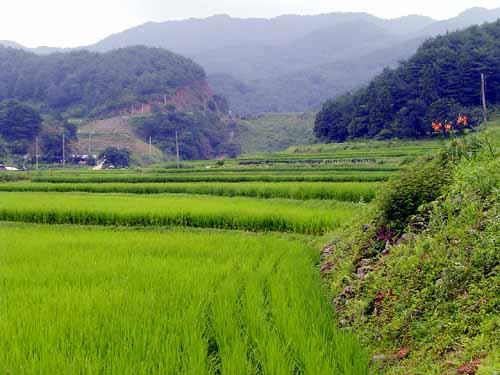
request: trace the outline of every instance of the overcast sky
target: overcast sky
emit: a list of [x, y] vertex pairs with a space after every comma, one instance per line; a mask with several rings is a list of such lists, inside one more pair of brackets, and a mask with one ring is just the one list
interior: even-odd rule
[[0, 4], [0, 40], [12, 40], [29, 47], [44, 45], [70, 47], [92, 44], [109, 35], [148, 21], [162, 21], [198, 17], [205, 17], [215, 14], [228, 14], [235, 17], [262, 17], [269, 18], [284, 14], [315, 14], [340, 11], [364, 11], [386, 19], [411, 14], [427, 15], [437, 19], [451, 18], [468, 8], [479, 6], [490, 8], [500, 7], [500, 0], [340, 0], [154, 0], [2, 0]]

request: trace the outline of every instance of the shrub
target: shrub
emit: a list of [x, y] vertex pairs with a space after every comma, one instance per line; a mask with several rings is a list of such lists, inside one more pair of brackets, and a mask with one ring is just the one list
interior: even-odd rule
[[402, 172], [398, 178], [393, 179], [388, 183], [385, 191], [381, 193], [379, 202], [380, 212], [380, 216], [383, 225], [386, 225], [395, 230], [400, 231], [404, 229], [413, 215], [417, 214], [419, 207], [435, 200], [444, 193], [451, 180], [451, 166], [440, 157], [432, 159], [427, 159], [421, 160]]
[[117, 168], [125, 168], [129, 166], [130, 162], [130, 153], [128, 150], [115, 148], [113, 147], [109, 147], [104, 151], [100, 154], [99, 158], [105, 161], [105, 166], [113, 166]]

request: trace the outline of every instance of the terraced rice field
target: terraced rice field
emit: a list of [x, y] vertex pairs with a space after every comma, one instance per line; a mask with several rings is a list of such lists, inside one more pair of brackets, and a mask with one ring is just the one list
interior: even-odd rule
[[235, 198], [180, 195], [150, 195], [146, 196], [125, 194], [46, 193], [19, 193], [0, 193], [0, 220], [52, 224], [58, 224], [140, 226], [171, 226], [243, 230], [252, 231], [271, 231], [292, 232], [308, 234], [323, 234], [348, 221], [363, 206], [353, 203], [329, 201], [313, 201], [263, 200], [247, 198]]
[[368, 375], [368, 361], [364, 351], [350, 334], [337, 330], [327, 291], [323, 289], [317, 268], [318, 250], [325, 241], [323, 237], [368, 208], [386, 179], [397, 174], [405, 160], [432, 151], [434, 144], [419, 148], [413, 144], [390, 148], [381, 147], [341, 150], [329, 145], [286, 153], [245, 157], [224, 163], [209, 161], [182, 163], [190, 168], [178, 170], [167, 164], [126, 171], [93, 171], [82, 169], [70, 169], [0, 175], [0, 252], [0, 374], [211, 374], [300, 375], [311, 374]]
[[95, 174], [73, 175], [47, 175], [35, 176], [31, 178], [31, 182], [64, 183], [109, 183], [113, 182], [130, 183], [158, 183], [189, 182], [193, 183], [204, 182], [312, 182], [370, 182], [385, 181], [394, 174], [390, 172], [379, 171], [358, 173], [354, 172], [337, 172], [333, 173], [323, 172], [319, 172], [299, 173], [293, 171], [289, 173], [230, 173], [209, 173], [205, 174], [199, 173], [185, 173], [175, 174], [171, 173], [155, 174]]
[[253, 182], [247, 183], [135, 183], [44, 183], [18, 182], [0, 184], [0, 191], [9, 192], [73, 192], [106, 193], [153, 194], [167, 193], [178, 194], [209, 195], [233, 197], [253, 197], [266, 199], [277, 198], [300, 200], [318, 199], [357, 202], [368, 202], [375, 198], [378, 183], [359, 183], [355, 182], [337, 183], [328, 183], [316, 182], [312, 183], [296, 182], [270, 183]]

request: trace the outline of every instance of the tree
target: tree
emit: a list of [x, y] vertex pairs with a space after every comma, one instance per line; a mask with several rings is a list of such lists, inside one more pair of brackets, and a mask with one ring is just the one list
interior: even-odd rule
[[39, 113], [32, 107], [16, 100], [10, 100], [0, 103], [0, 136], [8, 143], [12, 153], [19, 154], [26, 153], [31, 143], [39, 133], [41, 129], [42, 119]]
[[68, 122], [63, 122], [51, 120], [47, 120], [41, 134], [41, 148], [42, 160], [47, 163], [61, 163], [63, 159], [63, 133], [65, 137], [65, 142], [64, 146], [68, 156], [69, 155], [70, 145], [73, 142], [77, 140], [77, 128], [75, 125]]
[[346, 120], [348, 108], [347, 107], [348, 101], [343, 102], [339, 100], [340, 101], [329, 101], [325, 103], [322, 109], [318, 114], [315, 121], [314, 132], [317, 137], [322, 139], [342, 142], [346, 140], [348, 136], [348, 123]]
[[120, 149], [113, 147], [109, 147], [99, 155], [99, 159], [104, 161], [105, 166], [113, 166], [117, 168], [124, 168], [129, 167], [130, 163], [130, 152], [125, 149]]
[[161, 112], [146, 116], [141, 116], [134, 119], [135, 130], [138, 136], [147, 142], [151, 136], [155, 146], [171, 157], [175, 159], [176, 151], [176, 133], [177, 131], [181, 159], [185, 160], [200, 159], [208, 159], [225, 155], [234, 156], [240, 153], [240, 149], [235, 145], [230, 143], [227, 135], [231, 128], [223, 123], [217, 113], [211, 112], [194, 111], [190, 113], [172, 112]]
[[406, 106], [400, 109], [393, 124], [393, 130], [398, 137], [405, 138], [418, 138], [425, 135], [428, 129], [427, 128], [425, 119], [426, 113], [426, 107], [421, 100], [417, 99], [418, 100], [412, 100], [407, 102]]

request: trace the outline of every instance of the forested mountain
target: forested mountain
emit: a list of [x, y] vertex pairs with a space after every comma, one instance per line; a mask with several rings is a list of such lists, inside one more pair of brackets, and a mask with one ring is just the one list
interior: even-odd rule
[[[348, 94], [326, 103], [316, 119], [315, 132], [318, 137], [328, 140], [342, 141], [348, 138], [369, 137], [420, 137], [445, 128], [447, 123], [452, 125], [472, 125], [479, 120], [478, 109], [481, 103], [481, 72], [485, 75], [487, 83], [487, 99], [490, 104], [500, 104], [500, 19], [494, 23], [471, 27], [464, 31], [451, 33], [428, 40], [420, 47], [415, 55], [396, 69], [387, 69], [366, 87], [352, 94]], [[457, 122], [457, 118], [466, 116], [466, 124], [463, 117]], [[436, 127], [431, 126], [434, 121]]]
[[[34, 140], [38, 138], [43, 163], [62, 162], [62, 135], [66, 137], [67, 152], [82, 150], [76, 145], [78, 128], [67, 121], [78, 119], [77, 124], [99, 118], [133, 118], [136, 125], [137, 136], [148, 142], [151, 135], [157, 147], [167, 155], [172, 153], [172, 144], [175, 140], [175, 132], [179, 130], [183, 159], [198, 158], [210, 158], [228, 154], [236, 155], [240, 149], [233, 144], [226, 130], [228, 124], [222, 118], [229, 110], [224, 99], [213, 94], [207, 83], [204, 69], [189, 59], [160, 48], [129, 47], [105, 53], [82, 51], [40, 55], [18, 49], [0, 47], [0, 158], [9, 157], [31, 159], [34, 153]], [[95, 144], [102, 137], [121, 140], [121, 134], [110, 130], [93, 136]]]
[[205, 74], [203, 69], [190, 60], [162, 49], [141, 47], [131, 47], [101, 54], [84, 51], [76, 51], [69, 53], [60, 53], [42, 56], [20, 50], [0, 46], [0, 100], [15, 99], [35, 104], [43, 112], [52, 112], [65, 114], [69, 117], [79, 117], [127, 108], [132, 104], [145, 103], [175, 94], [176, 90], [186, 87], [196, 82], [205, 80]]
[[215, 92], [227, 97], [234, 112], [241, 114], [269, 112], [293, 112], [319, 109], [322, 102], [333, 94], [339, 94], [368, 81], [392, 60], [390, 56], [374, 69], [372, 64], [357, 63], [352, 76], [346, 68], [364, 56], [399, 44], [408, 39], [407, 35], [415, 33], [431, 24], [433, 20], [427, 17], [413, 16], [387, 21], [364, 13], [334, 13], [315, 16], [284, 16], [269, 20], [263, 19], [237, 19], [226, 16], [217, 16], [206, 19], [147, 24], [110, 37], [89, 48], [104, 51], [132, 43], [165, 47], [191, 57], [207, 70], [210, 83]]
[[[447, 21], [438, 21], [422, 16], [411, 16], [388, 20], [381, 19], [364, 13], [335, 13], [310, 16], [289, 15], [270, 19], [238, 19], [223, 15], [215, 16], [204, 19], [192, 19], [158, 23], [152, 22], [112, 35], [94, 45], [83, 47], [89, 50], [103, 52], [128, 46], [141, 45], [164, 48], [189, 57], [204, 67], [213, 90], [228, 99], [234, 112], [241, 114], [253, 114], [265, 112], [290, 112], [319, 110], [325, 100], [366, 84], [387, 66], [394, 67], [400, 60], [410, 57], [421, 43], [429, 37], [489, 21], [493, 21], [500, 17], [500, 9], [492, 10], [473, 8]], [[44, 47], [32, 50], [37, 53], [53, 52], [51, 48]]]

